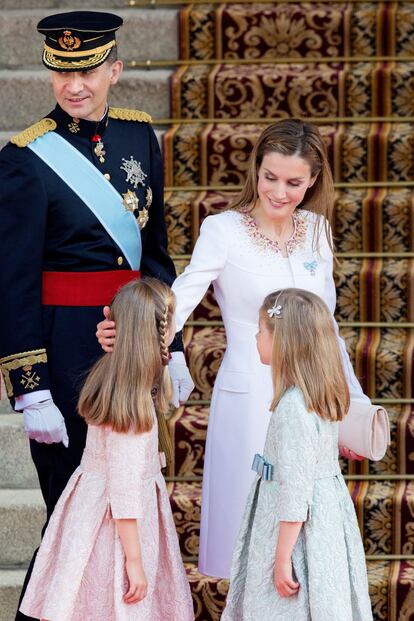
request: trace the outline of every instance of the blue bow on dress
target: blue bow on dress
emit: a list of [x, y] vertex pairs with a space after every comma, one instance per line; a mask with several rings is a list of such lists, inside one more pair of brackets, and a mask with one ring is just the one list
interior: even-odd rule
[[252, 466], [252, 470], [256, 472], [264, 481], [271, 481], [273, 478], [273, 465], [267, 462], [261, 455], [256, 453], [253, 460]]

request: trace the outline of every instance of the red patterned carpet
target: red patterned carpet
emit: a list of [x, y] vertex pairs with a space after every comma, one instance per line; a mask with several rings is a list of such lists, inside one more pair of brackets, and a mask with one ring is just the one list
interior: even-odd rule
[[[326, 142], [337, 188], [334, 229], [339, 260], [335, 270], [338, 299], [336, 315], [354, 365], [366, 392], [376, 402], [385, 403], [390, 415], [392, 443], [382, 462], [342, 464], [356, 508], [368, 560], [369, 582], [375, 621], [414, 621], [414, 329], [414, 4], [410, 2], [290, 2], [274, 3], [189, 4], [181, 8], [181, 63], [171, 81], [172, 104], [171, 122], [164, 139], [167, 211], [171, 254], [175, 255], [178, 270], [185, 268], [203, 218], [226, 208], [245, 177], [248, 155], [264, 124], [283, 117], [303, 117], [318, 122]], [[225, 347], [225, 336], [214, 297], [209, 293], [188, 324], [185, 335], [191, 371], [197, 385], [190, 404], [176, 411], [169, 422], [174, 446], [174, 459], [169, 471], [171, 499], [184, 557], [193, 560], [188, 566], [198, 621], [219, 620], [228, 583], [201, 576], [196, 572], [204, 448], [211, 388]]]

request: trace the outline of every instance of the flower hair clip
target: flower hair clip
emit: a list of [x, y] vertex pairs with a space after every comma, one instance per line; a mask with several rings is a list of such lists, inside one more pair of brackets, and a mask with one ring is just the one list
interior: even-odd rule
[[282, 309], [282, 307], [281, 305], [277, 305], [277, 302], [275, 302], [275, 304], [269, 309], [267, 309], [267, 313], [271, 319], [272, 318], [276, 317], [280, 318]]
[[282, 305], [278, 304], [279, 299], [282, 292], [283, 291], [280, 291], [276, 298], [274, 303], [272, 307], [268, 309], [267, 308], [267, 313], [270, 318], [280, 318], [282, 314]]

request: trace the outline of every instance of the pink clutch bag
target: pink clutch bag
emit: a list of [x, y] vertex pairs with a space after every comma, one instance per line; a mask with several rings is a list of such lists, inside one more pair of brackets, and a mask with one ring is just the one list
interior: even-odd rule
[[390, 441], [390, 432], [388, 415], [385, 409], [379, 406], [357, 402], [351, 400], [350, 407], [348, 413], [345, 417], [339, 424], [339, 445], [347, 447], [356, 453], [369, 459], [375, 461], [381, 460], [384, 456]]

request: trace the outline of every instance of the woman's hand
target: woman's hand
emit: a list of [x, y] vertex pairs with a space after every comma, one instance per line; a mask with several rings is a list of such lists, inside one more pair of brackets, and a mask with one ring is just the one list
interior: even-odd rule
[[126, 560], [125, 566], [128, 578], [129, 588], [123, 599], [126, 604], [134, 604], [146, 598], [148, 586], [146, 577], [142, 563], [138, 560], [134, 560], [132, 561]]
[[97, 324], [97, 329], [96, 336], [103, 350], [108, 353], [111, 353], [113, 350], [116, 335], [115, 322], [110, 320], [109, 319], [110, 313], [110, 309], [108, 306], [104, 306], [103, 313], [106, 319]]
[[364, 457], [359, 455], [350, 449], [347, 449], [349, 448], [343, 446], [339, 446], [339, 454], [343, 457], [347, 459], [350, 459], [358, 461], [362, 461], [365, 459]]
[[274, 568], [273, 579], [275, 589], [282, 598], [294, 596], [298, 592], [300, 585], [293, 580], [292, 571], [292, 564], [291, 560], [287, 561], [278, 561], [277, 557]]

